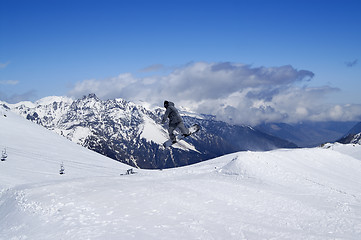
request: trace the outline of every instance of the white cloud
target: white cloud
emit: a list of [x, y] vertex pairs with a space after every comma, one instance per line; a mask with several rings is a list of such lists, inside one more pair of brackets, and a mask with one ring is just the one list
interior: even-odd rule
[[0, 69], [6, 68], [10, 62], [5, 62], [7, 63], [0, 63]]
[[0, 80], [0, 85], [16, 85], [20, 82], [18, 80]]
[[128, 95], [128, 91], [132, 88], [133, 84], [137, 83], [141, 79], [136, 79], [129, 73], [124, 73], [126, 74], [121, 74], [116, 77], [114, 77], [102, 80], [96, 80], [94, 79], [86, 80], [76, 83], [73, 89], [68, 94], [72, 96], [79, 97], [82, 95], [86, 95], [90, 93], [96, 93], [98, 97], [110, 99], [115, 98], [122, 96], [126, 96], [123, 98], [127, 99]]
[[324, 102], [325, 96], [340, 90], [329, 87], [298, 87], [299, 83], [311, 81], [315, 74], [310, 71], [304, 70], [298, 70], [289, 65], [277, 67], [253, 67], [249, 65], [228, 62], [218, 63], [195, 62], [176, 69], [167, 75], [161, 76], [156, 75], [144, 78], [137, 78], [130, 74], [122, 74], [116, 77], [102, 80], [87, 80], [77, 83], [70, 93], [70, 95], [77, 97], [91, 93], [96, 93], [100, 98], [109, 99], [120, 97], [132, 101], [142, 100], [161, 107], [165, 99], [174, 101], [178, 106], [182, 105], [201, 113], [214, 114], [219, 119], [239, 124], [250, 124], [254, 125], [263, 122], [295, 122], [307, 120], [355, 120], [361, 117], [361, 105], [328, 105]]
[[150, 66], [149, 66], [140, 70], [140, 72], [155, 72], [160, 70], [164, 68], [165, 67], [161, 64], [155, 64]]
[[17, 103], [23, 101], [35, 100], [37, 95], [35, 90], [31, 90], [20, 94], [14, 94], [8, 95], [8, 93], [0, 91], [0, 100], [2, 100], [8, 103]]

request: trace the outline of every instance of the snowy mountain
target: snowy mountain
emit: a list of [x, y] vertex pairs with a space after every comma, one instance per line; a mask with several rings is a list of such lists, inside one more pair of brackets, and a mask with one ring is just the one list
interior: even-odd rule
[[357, 134], [350, 134], [338, 140], [337, 142], [345, 144], [360, 144], [361, 146], [361, 132]]
[[202, 127], [201, 131], [169, 149], [164, 149], [162, 143], [167, 140], [168, 136], [166, 128], [160, 124], [164, 109], [160, 108], [150, 110], [144, 107], [145, 103], [137, 104], [120, 99], [101, 101], [94, 93], [80, 99], [74, 100], [64, 97], [47, 97], [34, 103], [26, 102], [15, 104], [2, 103], [12, 111], [61, 135], [79, 144], [104, 155], [138, 168], [155, 169], [160, 169], [188, 165], [226, 154], [243, 150], [269, 150], [277, 148], [296, 147], [296, 145], [281, 139], [269, 135], [247, 126], [236, 126], [217, 121], [211, 116], [199, 115], [192, 113], [183, 112], [186, 125], [190, 126], [196, 123]]
[[360, 144], [361, 146], [361, 122], [360, 122], [350, 129], [346, 135], [338, 140], [337, 141], [337, 142], [345, 144]]
[[[42, 240], [55, 239], [93, 240], [138, 239], [162, 240], [175, 239], [308, 239], [358, 239], [361, 234], [361, 145], [330, 144], [323, 148], [297, 149], [282, 149], [265, 152], [246, 151], [230, 154], [189, 166], [161, 171], [136, 169], [134, 174], [126, 175], [128, 166], [82, 147], [44, 128], [13, 113], [0, 105], [0, 149], [5, 149], [8, 156], [5, 161], [0, 161], [0, 239], [33, 239]], [[59, 174], [60, 165], [64, 165], [64, 174]]]

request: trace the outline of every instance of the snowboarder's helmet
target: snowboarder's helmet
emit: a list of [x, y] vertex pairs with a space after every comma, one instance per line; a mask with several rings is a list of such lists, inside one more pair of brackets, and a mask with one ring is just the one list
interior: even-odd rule
[[164, 107], [167, 108], [169, 104], [169, 103], [166, 99], [164, 102]]

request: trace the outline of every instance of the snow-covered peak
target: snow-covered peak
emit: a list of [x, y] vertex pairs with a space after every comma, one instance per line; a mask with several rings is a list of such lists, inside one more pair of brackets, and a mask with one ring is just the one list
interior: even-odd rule
[[69, 97], [61, 96], [48, 96], [50, 97], [45, 97], [36, 101], [35, 104], [36, 105], [46, 105], [53, 104], [55, 101], [56, 103], [63, 102], [69, 104], [70, 104], [75, 100]]
[[153, 111], [159, 107], [159, 106], [146, 102], [142, 100], [136, 100], [138, 101], [133, 101], [134, 103], [135, 104], [151, 111]]
[[[54, 103], [66, 105], [70, 105], [74, 100], [72, 98], [63, 96], [48, 96], [50, 97], [45, 97], [34, 102], [26, 101], [22, 101], [14, 104], [10, 104], [5, 102], [0, 102], [1, 104], [5, 104], [7, 106], [15, 112], [19, 114], [26, 112], [30, 109], [34, 109], [39, 107], [40, 106], [45, 106], [54, 104]], [[41, 112], [41, 109], [38, 110]]]
[[32, 108], [36, 107], [36, 104], [30, 101], [23, 101], [13, 104], [5, 104], [7, 105], [11, 108], [19, 108], [21, 107]]
[[359, 133], [354, 135], [354, 137], [351, 141], [350, 143], [355, 144], [360, 144], [361, 146], [361, 132]]

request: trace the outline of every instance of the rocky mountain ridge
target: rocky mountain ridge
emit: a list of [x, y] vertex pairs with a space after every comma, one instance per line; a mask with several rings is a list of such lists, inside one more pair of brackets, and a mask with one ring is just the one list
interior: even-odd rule
[[357, 144], [361, 145], [361, 131], [360, 133], [354, 134], [350, 134], [338, 140], [337, 142], [345, 144]]
[[182, 112], [185, 124], [189, 126], [196, 123], [202, 127], [201, 131], [168, 149], [164, 149], [162, 144], [168, 137], [166, 126], [161, 126], [161, 117], [165, 111], [162, 107], [150, 110], [140, 105], [122, 99], [100, 100], [94, 93], [76, 100], [65, 97], [47, 97], [34, 103], [28, 102], [23, 102], [16, 104], [9, 104], [3, 103], [3, 105], [22, 116], [55, 132], [83, 146], [119, 161], [138, 168], [157, 169], [176, 167], [192, 164], [233, 152], [245, 150], [269, 150], [277, 148], [292, 148], [297, 146], [294, 144], [254, 129], [248, 126], [242, 126], [230, 125], [224, 122], [217, 121], [211, 116]]

